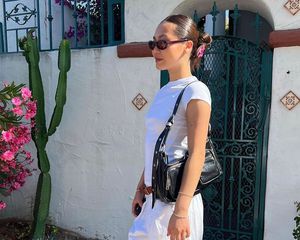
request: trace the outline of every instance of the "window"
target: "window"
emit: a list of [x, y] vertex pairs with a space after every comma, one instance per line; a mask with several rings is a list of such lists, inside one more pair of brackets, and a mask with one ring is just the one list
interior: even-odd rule
[[3, 19], [0, 19], [0, 24], [3, 23], [3, 52], [15, 52], [19, 51], [17, 44], [17, 39], [25, 36], [29, 29], [36, 29], [36, 33], [39, 38], [39, 41], [41, 50], [50, 50], [57, 49], [62, 38], [70, 39], [72, 48], [81, 48], [100, 47], [116, 45], [124, 42], [124, 0], [53, 0], [45, 1], [45, 4], [41, 4], [38, 0], [25, 1], [11, 0], [3, 0]]

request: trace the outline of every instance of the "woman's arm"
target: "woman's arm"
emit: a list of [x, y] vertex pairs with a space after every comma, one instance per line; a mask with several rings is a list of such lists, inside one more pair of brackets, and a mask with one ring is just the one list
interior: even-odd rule
[[188, 145], [189, 157], [186, 162], [181, 185], [180, 190], [183, 194], [179, 194], [176, 203], [174, 213], [179, 216], [188, 216], [188, 210], [192, 197], [194, 193], [200, 177], [204, 163], [205, 157], [205, 150], [206, 142], [208, 131], [208, 126], [210, 118], [211, 109], [210, 105], [206, 102], [198, 99], [194, 99], [189, 102], [187, 106], [186, 114], [188, 134]]
[[144, 186], [144, 169], [142, 173], [142, 174], [138, 183], [137, 188], [138, 189]]
[[144, 169], [143, 172], [138, 183], [133, 201], [132, 202], [132, 212], [133, 216], [137, 216], [135, 211], [136, 205], [137, 203], [141, 208], [143, 204], [143, 201], [144, 195], [143, 191], [139, 190], [144, 186]]

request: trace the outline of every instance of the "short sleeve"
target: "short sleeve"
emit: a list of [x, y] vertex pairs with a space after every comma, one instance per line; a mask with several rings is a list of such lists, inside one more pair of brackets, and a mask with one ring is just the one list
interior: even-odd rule
[[206, 102], [211, 106], [211, 96], [210, 92], [208, 88], [203, 82], [199, 81], [197, 82], [195, 82], [186, 87], [186, 88], [183, 94], [182, 98], [181, 102], [182, 101], [185, 111], [186, 109], [188, 104], [190, 100], [195, 99], [197, 99], [202, 100]]

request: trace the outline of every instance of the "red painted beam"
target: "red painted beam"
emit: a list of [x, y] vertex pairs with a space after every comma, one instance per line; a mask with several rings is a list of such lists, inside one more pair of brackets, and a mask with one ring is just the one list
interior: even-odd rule
[[152, 57], [152, 54], [147, 42], [131, 42], [133, 43], [129, 43], [118, 45], [117, 48], [117, 54], [119, 58], [126, 58], [135, 57], [133, 58], [142, 57]]
[[300, 46], [300, 29], [296, 29], [292, 30], [280, 30], [271, 32], [269, 36], [269, 43], [272, 48], [284, 47], [295, 46]]

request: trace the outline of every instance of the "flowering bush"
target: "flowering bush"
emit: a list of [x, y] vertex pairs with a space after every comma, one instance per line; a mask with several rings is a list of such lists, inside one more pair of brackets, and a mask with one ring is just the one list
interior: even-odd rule
[[[34, 125], [33, 119], [36, 113], [36, 102], [32, 99], [30, 90], [22, 84], [18, 85], [13, 84], [4, 84], [4, 88], [0, 92], [0, 194], [7, 196], [13, 191], [18, 189], [24, 185], [26, 177], [31, 175], [31, 173], [34, 169], [29, 168], [32, 162], [32, 158], [30, 152], [26, 151], [24, 147], [31, 141], [31, 129]], [[0, 200], [0, 210], [6, 207], [6, 203]]]
[[[91, 36], [90, 43], [92, 45], [99, 45], [101, 41], [101, 24], [107, 25], [107, 22], [105, 10], [107, 7], [107, 1], [91, 0], [88, 2], [85, 0], [76, 0], [78, 1], [70, 0], [55, 0], [55, 4], [61, 5], [63, 3], [67, 7], [73, 11], [76, 17], [76, 24], [77, 42], [82, 39], [87, 38], [88, 34], [88, 24], [90, 29], [90, 38]], [[75, 37], [75, 26], [70, 26], [65, 33], [65, 38], [71, 39]], [[105, 21], [102, 24], [101, 21]], [[103, 15], [101, 19], [101, 14]], [[88, 18], [90, 22], [88, 23]]]

